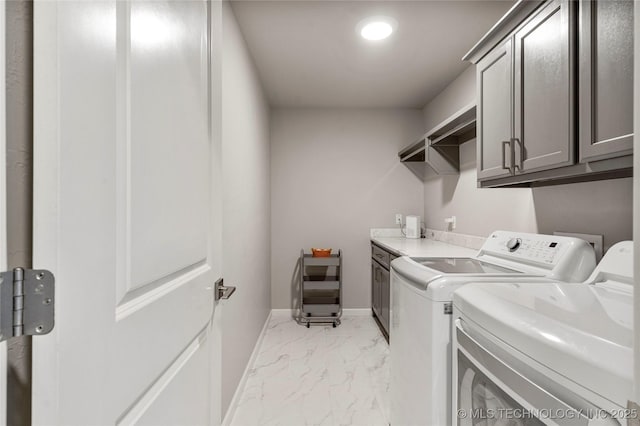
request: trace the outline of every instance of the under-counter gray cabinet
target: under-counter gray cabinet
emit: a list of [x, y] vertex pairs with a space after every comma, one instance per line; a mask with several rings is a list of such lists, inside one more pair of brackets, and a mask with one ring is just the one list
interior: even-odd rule
[[381, 272], [381, 291], [380, 289], [381, 297], [381, 304], [380, 308], [381, 314], [381, 320], [387, 331], [387, 334], [389, 334], [390, 326], [390, 296], [391, 292], [390, 285], [390, 271], [383, 268]]
[[633, 1], [580, 1], [579, 62], [579, 99], [579, 138], [580, 142], [579, 151], [580, 162], [590, 161], [632, 154], [633, 135]]
[[371, 277], [372, 305], [372, 314], [377, 321], [381, 331], [387, 340], [389, 339], [390, 319], [390, 262], [397, 257], [394, 253], [389, 252], [381, 247], [372, 243], [371, 245], [372, 259]]
[[477, 171], [479, 179], [494, 178], [511, 175], [512, 159], [509, 150], [513, 129], [513, 107], [512, 92], [513, 70], [513, 51], [512, 40], [508, 39], [505, 43], [496, 48], [479, 62], [477, 66], [477, 156], [478, 160]]
[[513, 172], [518, 173], [526, 173], [560, 167], [574, 164], [574, 83], [574, 31], [575, 1], [555, 0], [548, 3], [514, 34], [514, 136], [512, 150], [515, 161]]
[[380, 283], [381, 279], [381, 272], [382, 267], [372, 258], [371, 275], [371, 284], [372, 306], [372, 313], [374, 316], [381, 317], [381, 287]]

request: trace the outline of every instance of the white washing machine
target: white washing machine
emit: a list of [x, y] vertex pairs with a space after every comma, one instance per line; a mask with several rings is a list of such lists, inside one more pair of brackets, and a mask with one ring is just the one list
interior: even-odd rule
[[471, 282], [525, 280], [546, 282], [550, 280], [579, 281], [586, 279], [595, 267], [595, 255], [591, 246], [583, 240], [567, 237], [495, 231], [487, 240], [475, 258], [417, 258], [401, 257], [391, 262], [391, 312], [390, 353], [391, 375], [390, 391], [391, 397], [391, 422], [392, 426], [417, 425], [441, 426], [451, 424], [451, 345], [452, 295], [455, 290]]
[[483, 424], [537, 425], [544, 424], [571, 425], [626, 425], [629, 418], [640, 419], [640, 413], [627, 408], [627, 402], [632, 399], [633, 377], [633, 262], [632, 241], [615, 244], [607, 253], [585, 284], [538, 283], [532, 286], [525, 283], [479, 284], [462, 288], [454, 294], [454, 326], [453, 365], [454, 401], [452, 415], [460, 426]]

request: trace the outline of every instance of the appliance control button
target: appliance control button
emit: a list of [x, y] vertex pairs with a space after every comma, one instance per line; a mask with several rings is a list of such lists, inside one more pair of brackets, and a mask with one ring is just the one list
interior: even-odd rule
[[514, 252], [515, 251], [520, 247], [521, 241], [521, 240], [517, 238], [513, 238], [509, 240], [506, 245], [510, 252]]

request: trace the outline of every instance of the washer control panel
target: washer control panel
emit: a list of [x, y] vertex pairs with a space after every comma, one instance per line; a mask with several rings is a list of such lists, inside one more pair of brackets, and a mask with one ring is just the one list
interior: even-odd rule
[[570, 282], [581, 282], [589, 276], [595, 267], [595, 252], [592, 246], [584, 240], [572, 237], [536, 234], [520, 233], [505, 231], [495, 231], [486, 240], [477, 257], [481, 259], [505, 260], [507, 266], [518, 268], [515, 264], [527, 265], [527, 272], [537, 272], [548, 277]]
[[546, 241], [524, 240], [516, 250], [520, 250], [521, 255], [535, 261], [541, 261], [552, 265], [556, 256], [561, 250], [562, 244], [557, 241]]
[[541, 235], [522, 234], [494, 232], [487, 240], [482, 250], [488, 253], [500, 254], [503, 257], [513, 258], [513, 260], [528, 260], [549, 265], [553, 265], [559, 258], [559, 254], [563, 253], [567, 245], [567, 241], [563, 241], [568, 237]]

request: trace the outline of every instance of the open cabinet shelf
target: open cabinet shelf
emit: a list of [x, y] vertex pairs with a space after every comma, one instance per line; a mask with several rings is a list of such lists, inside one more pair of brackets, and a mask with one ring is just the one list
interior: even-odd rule
[[472, 104], [464, 108], [451, 117], [446, 121], [442, 123], [427, 134], [427, 138], [431, 146], [437, 147], [448, 146], [458, 146], [476, 137], [476, 105]]
[[476, 104], [469, 104], [439, 124], [419, 139], [399, 152], [400, 160], [417, 176], [424, 180], [430, 175], [453, 175], [458, 174], [460, 165], [459, 150], [460, 145], [471, 140], [476, 137]]

